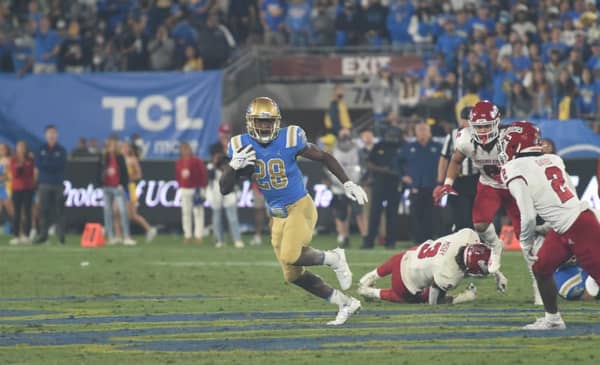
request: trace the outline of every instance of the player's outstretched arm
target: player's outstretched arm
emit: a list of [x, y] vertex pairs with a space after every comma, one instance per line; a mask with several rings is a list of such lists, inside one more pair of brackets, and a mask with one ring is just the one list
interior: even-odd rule
[[367, 198], [366, 194], [362, 188], [350, 180], [340, 163], [329, 153], [320, 149], [312, 143], [308, 143], [305, 148], [301, 150], [298, 154], [310, 160], [321, 162], [344, 186], [346, 196], [361, 205], [367, 202]]
[[455, 150], [448, 164], [446, 175], [442, 185], [438, 185], [434, 190], [433, 195], [434, 202], [438, 203], [439, 201], [444, 195], [449, 194], [457, 195], [458, 194], [452, 187], [453, 184], [458, 175], [459, 170], [462, 163], [466, 156], [458, 150]]

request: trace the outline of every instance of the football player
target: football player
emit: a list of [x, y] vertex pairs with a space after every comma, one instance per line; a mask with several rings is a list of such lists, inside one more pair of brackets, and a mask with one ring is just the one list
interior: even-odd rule
[[[366, 274], [360, 279], [358, 293], [367, 298], [397, 302], [438, 304], [447, 303], [457, 304], [474, 300], [476, 296], [476, 287], [471, 284], [467, 290], [454, 297], [446, 296], [447, 291], [457, 286], [467, 275], [476, 276], [483, 276], [489, 274], [488, 268], [491, 250], [485, 245], [481, 244], [478, 234], [470, 228], [466, 228], [435, 240], [430, 240], [408, 250], [393, 256], [374, 270]], [[377, 280], [391, 274], [391, 287], [384, 290], [372, 287]], [[504, 293], [507, 286], [507, 280], [502, 273], [498, 271], [494, 274], [496, 278], [498, 289]]]
[[[480, 176], [472, 212], [473, 226], [480, 236], [482, 241], [491, 246], [492, 253], [489, 269], [491, 273], [499, 271], [503, 243], [497, 235], [493, 222], [495, 216], [500, 207], [503, 206], [510, 218], [517, 237], [519, 236], [520, 225], [519, 212], [515, 202], [501, 180], [498, 156], [500, 149], [498, 138], [500, 131], [500, 117], [498, 107], [486, 99], [475, 104], [469, 115], [469, 128], [464, 128], [458, 132], [454, 152], [449, 163], [444, 184], [436, 187], [433, 193], [433, 197], [436, 204], [446, 194], [458, 195], [452, 186], [458, 174], [462, 162], [467, 156], [480, 171]], [[531, 271], [532, 262], [524, 255], [531, 275], [534, 295], [534, 302], [537, 306], [542, 304], [534, 277]]]
[[281, 116], [279, 107], [271, 98], [260, 97], [253, 100], [249, 105], [246, 112], [246, 133], [232, 137], [227, 151], [231, 160], [220, 180], [221, 193], [226, 194], [232, 190], [237, 177], [251, 173], [265, 198], [269, 214], [272, 218], [271, 241], [276, 256], [281, 266], [285, 280], [298, 286], [313, 294], [337, 305], [339, 310], [335, 320], [328, 323], [330, 325], [341, 325], [362, 306], [359, 300], [348, 296], [326, 284], [320, 277], [306, 270], [304, 266], [327, 265], [333, 269], [343, 290], [349, 289], [352, 282], [352, 274], [346, 259], [344, 250], [339, 248], [329, 251], [322, 251], [309, 247], [317, 220], [317, 211], [303, 181], [303, 176], [296, 161], [298, 156], [320, 162], [342, 183], [347, 197], [361, 205], [368, 201], [363, 189], [350, 180], [336, 159], [330, 154], [307, 142], [304, 131], [296, 125], [280, 128]]
[[597, 283], [600, 278], [600, 243], [596, 237], [600, 237], [600, 223], [587, 202], [580, 201], [565, 169], [562, 159], [558, 155], [543, 154], [540, 144], [540, 133], [537, 127], [527, 122], [515, 122], [506, 129], [501, 140], [502, 151], [498, 157], [502, 166], [501, 175], [504, 182], [517, 203], [521, 216], [521, 230], [519, 239], [524, 247], [534, 247], [537, 214], [551, 227], [544, 239], [540, 249], [536, 252], [530, 249], [527, 253], [534, 262], [532, 269], [538, 284], [545, 310], [545, 317], [539, 319], [523, 328], [532, 330], [565, 329], [566, 325], [558, 311], [557, 302], [557, 289], [553, 274], [560, 265], [574, 255], [581, 266]]
[[553, 275], [557, 287], [558, 295], [567, 300], [581, 300], [586, 301], [600, 299], [600, 288], [595, 280], [574, 260], [569, 260], [558, 268]]

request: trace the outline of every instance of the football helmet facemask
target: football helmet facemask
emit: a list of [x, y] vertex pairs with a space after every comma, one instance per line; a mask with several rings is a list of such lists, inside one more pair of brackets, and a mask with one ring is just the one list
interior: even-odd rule
[[266, 97], [257, 97], [248, 106], [245, 117], [246, 119], [246, 126], [248, 134], [259, 143], [264, 144], [270, 143], [272, 141], [276, 138], [280, 130], [281, 116], [280, 110], [276, 102], [270, 98]]

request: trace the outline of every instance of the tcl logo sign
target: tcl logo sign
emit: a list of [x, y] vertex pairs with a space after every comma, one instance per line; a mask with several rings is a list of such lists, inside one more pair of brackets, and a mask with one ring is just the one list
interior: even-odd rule
[[343, 57], [341, 61], [342, 73], [345, 76], [349, 76], [372, 75], [376, 74], [382, 67], [390, 65], [391, 57], [387, 56], [374, 56], [370, 57]]
[[124, 96], [114, 97], [102, 97], [102, 108], [111, 110], [112, 131], [121, 131], [125, 129], [126, 121], [136, 120], [143, 129], [153, 132], [158, 132], [166, 129], [174, 122], [176, 130], [180, 131], [193, 129], [197, 130], [203, 128], [204, 122], [202, 118], [193, 118], [189, 115], [188, 100], [188, 96], [177, 96], [173, 101], [162, 95], [150, 95], [140, 99], [133, 97]]

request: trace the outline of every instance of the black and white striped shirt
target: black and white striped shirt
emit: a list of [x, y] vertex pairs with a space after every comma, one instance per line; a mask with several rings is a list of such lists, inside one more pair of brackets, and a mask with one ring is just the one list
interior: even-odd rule
[[[452, 130], [450, 134], [447, 135], [444, 141], [443, 147], [441, 151], [441, 155], [450, 161], [453, 153], [455, 149], [455, 144], [459, 129], [457, 128]], [[465, 158], [463, 162], [459, 171], [459, 176], [469, 176], [479, 174], [479, 170], [473, 164], [472, 160], [469, 158]]]

